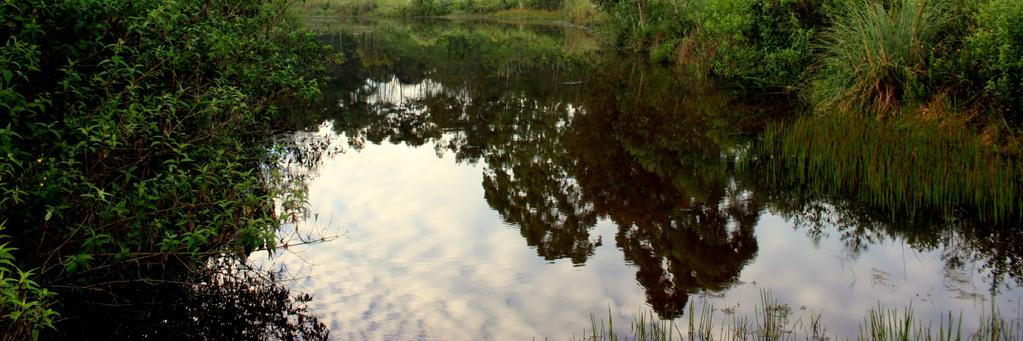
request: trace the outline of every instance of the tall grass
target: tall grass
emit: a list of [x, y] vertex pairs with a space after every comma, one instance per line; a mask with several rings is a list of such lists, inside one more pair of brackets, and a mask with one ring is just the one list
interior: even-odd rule
[[992, 307], [992, 313], [980, 316], [979, 328], [971, 331], [964, 330], [962, 313], [956, 315], [949, 313], [941, 317], [937, 323], [922, 321], [914, 314], [911, 306], [901, 310], [888, 308], [880, 305], [867, 311], [856, 336], [829, 335], [820, 322], [821, 313], [811, 313], [807, 325], [799, 321], [790, 324], [787, 306], [778, 302], [769, 291], [761, 291], [761, 304], [755, 307], [754, 324], [745, 316], [734, 315], [720, 324], [715, 324], [714, 312], [718, 309], [707, 303], [697, 310], [690, 305], [687, 330], [683, 331], [674, 321], [658, 319], [652, 312], [640, 314], [632, 320], [629, 328], [620, 328], [616, 331], [610, 310], [606, 323], [591, 316], [591, 329], [584, 332], [582, 340], [601, 341], [632, 340], [642, 341], [695, 340], [707, 341], [784, 340], [845, 340], [849, 339], [882, 341], [891, 340], [927, 340], [946, 341], [959, 340], [998, 341], [1019, 340], [1023, 335], [1023, 328], [1019, 319], [1008, 320]]
[[1007, 320], [1000, 314], [996, 308], [992, 308], [992, 314], [980, 316], [980, 327], [971, 333], [964, 334], [962, 323], [962, 313], [957, 317], [950, 313], [945, 316], [937, 325], [925, 324], [915, 317], [911, 306], [903, 309], [901, 313], [896, 309], [889, 309], [880, 305], [870, 310], [860, 326], [860, 333], [857, 340], [938, 340], [942, 341], [961, 340], [1019, 340], [1023, 335], [1019, 320]]
[[774, 340], [782, 338], [786, 331], [789, 315], [789, 309], [787, 305], [780, 304], [769, 291], [761, 289], [761, 305], [757, 307], [755, 314], [755, 334], [757, 338]]
[[789, 311], [788, 306], [778, 302], [769, 290], [761, 290], [761, 304], [755, 306], [753, 323], [745, 316], [732, 315], [727, 324], [715, 325], [715, 317], [714, 313], [717, 309], [711, 304], [703, 304], [698, 310], [694, 305], [690, 304], [686, 321], [687, 331], [680, 328], [674, 320], [659, 319], [655, 313], [650, 311], [637, 315], [627, 329], [629, 333], [624, 335], [615, 332], [614, 321], [610, 309], [606, 323], [591, 316], [591, 329], [584, 332], [585, 340], [611, 341], [616, 340], [747, 340], [755, 339], [769, 340], [781, 340], [794, 326], [788, 325]]
[[592, 21], [597, 15], [597, 11], [595, 5], [589, 0], [565, 0], [563, 10], [567, 19], [571, 22], [577, 24], [586, 24]]
[[823, 34], [821, 46], [823, 55], [820, 70], [815, 76], [811, 97], [820, 113], [841, 112], [871, 113], [882, 116], [894, 112], [904, 100], [922, 92], [921, 79], [926, 72], [926, 58], [931, 44], [949, 20], [943, 0], [894, 0], [888, 5], [878, 1], [847, 1], [833, 18], [833, 27]]

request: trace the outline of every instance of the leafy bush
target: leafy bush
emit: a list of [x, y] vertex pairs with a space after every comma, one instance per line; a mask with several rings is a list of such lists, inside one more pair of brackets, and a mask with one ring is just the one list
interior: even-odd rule
[[[0, 248], [0, 340], [6, 341], [11, 340], [38, 339], [39, 332], [44, 328], [52, 328], [54, 319], [57, 314], [48, 307], [54, 294], [47, 290], [42, 288], [32, 279], [33, 273], [29, 271], [22, 271], [14, 263], [15, 259], [12, 253], [15, 249], [8, 246], [8, 243], [1, 243]], [[4, 228], [3, 223], [0, 223], [0, 233]], [[7, 237], [0, 235], [0, 240]]]
[[418, 16], [433, 16], [450, 14], [452, 10], [452, 2], [443, 0], [412, 0], [409, 8], [405, 10], [407, 15]]
[[661, 63], [666, 63], [672, 61], [679, 42], [679, 39], [671, 39], [652, 46], [649, 53], [651, 61]]
[[[670, 51], [670, 49], [664, 46], [665, 42], [676, 42], [693, 29], [693, 24], [687, 14], [689, 1], [685, 0], [652, 0], [634, 1], [612, 0], [599, 0], [594, 2], [596, 6], [607, 14], [602, 24], [602, 28], [615, 44], [632, 50], [643, 51], [655, 48]], [[653, 57], [655, 61], [670, 61], [670, 56]]]
[[1011, 0], [992, 0], [983, 4], [976, 17], [976, 28], [966, 37], [965, 50], [962, 56], [967, 67], [973, 73], [972, 78], [987, 102], [997, 110], [1015, 119], [1023, 118], [1020, 112], [1023, 108], [1023, 2]]
[[273, 176], [265, 150], [257, 143], [277, 109], [272, 104], [277, 99], [310, 97], [318, 94], [317, 83], [304, 77], [303, 65], [323, 49], [312, 36], [297, 28], [286, 14], [286, 1], [201, 0], [91, 0], [73, 1], [17, 0], [0, 3], [2, 46], [0, 56], [0, 156], [0, 209], [19, 254], [16, 264], [23, 268], [36, 268], [42, 288], [52, 285], [102, 287], [109, 284], [156, 279], [181, 279], [193, 268], [202, 267], [209, 256], [224, 253], [240, 254], [258, 248], [273, 248], [274, 232], [284, 216], [275, 212], [273, 201], [278, 194], [266, 182]]
[[540, 9], [549, 10], [558, 10], [563, 8], [564, 4], [564, 0], [525, 0], [525, 3], [528, 8]]
[[831, 0], [725, 0], [721, 1], [706, 1], [697, 14], [701, 32], [700, 40], [705, 49], [710, 49], [716, 57], [711, 65], [714, 72], [723, 77], [739, 81], [744, 84], [762, 87], [775, 87], [795, 84], [801, 76], [805, 67], [812, 59], [811, 44], [818, 29], [826, 23], [826, 13], [833, 5]]
[[466, 14], [474, 14], [489, 13], [516, 8], [525, 8], [551, 11], [563, 9], [564, 5], [564, 0], [411, 0], [409, 4], [401, 11], [407, 16], [441, 16], [455, 13]]
[[820, 112], [839, 111], [884, 115], [895, 111], [905, 99], [917, 99], [923, 96], [922, 80], [928, 73], [927, 57], [938, 35], [949, 20], [944, 3], [939, 0], [897, 0], [888, 5], [878, 2], [848, 1], [833, 19], [833, 27], [823, 35], [821, 68], [815, 76], [811, 96]]
[[600, 0], [595, 4], [607, 14], [604, 27], [619, 45], [638, 50], [649, 50], [652, 60], [662, 62], [677, 60], [683, 63], [708, 63], [708, 68], [718, 75], [751, 86], [774, 87], [794, 84], [802, 74], [804, 68], [812, 59], [811, 43], [818, 29], [827, 22], [826, 12], [834, 6], [834, 0], [723, 0], [719, 1], [701, 0], [660, 0], [640, 1]]

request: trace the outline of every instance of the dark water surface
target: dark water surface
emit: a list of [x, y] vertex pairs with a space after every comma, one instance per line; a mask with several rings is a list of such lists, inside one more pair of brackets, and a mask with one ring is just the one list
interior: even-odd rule
[[590, 317], [626, 322], [649, 310], [663, 318], [687, 319], [691, 308], [714, 305], [716, 318], [753, 317], [765, 291], [785, 306], [790, 325], [805, 324], [817, 312], [829, 333], [854, 338], [867, 311], [879, 304], [900, 309], [911, 305], [917, 318], [936, 321], [942, 314], [962, 312], [964, 327], [973, 328], [994, 305], [1009, 319], [1020, 318], [1019, 223], [995, 226], [970, 219], [969, 210], [906, 215], [832, 193], [813, 193], [796, 184], [776, 181], [758, 168], [752, 144], [769, 119], [789, 119], [798, 108], [781, 95], [729, 92], [677, 70], [601, 51], [586, 32], [566, 27], [442, 21], [408, 22], [323, 22], [324, 38], [345, 54], [345, 63], [332, 66], [322, 105], [292, 119], [281, 143], [290, 146], [290, 171], [305, 176], [311, 215], [300, 227], [339, 239], [287, 249], [271, 259], [300, 277], [293, 288], [314, 295], [310, 305], [337, 339], [509, 340], [539, 338], [566, 340], [590, 327]]

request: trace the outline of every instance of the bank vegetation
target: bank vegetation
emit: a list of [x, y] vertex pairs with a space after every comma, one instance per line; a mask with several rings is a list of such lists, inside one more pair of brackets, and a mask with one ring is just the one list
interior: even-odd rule
[[165, 283], [195, 284], [197, 275], [225, 258], [242, 258], [253, 250], [274, 249], [276, 228], [288, 217], [276, 203], [295, 199], [294, 194], [273, 185], [280, 177], [263, 140], [273, 118], [283, 110], [274, 103], [317, 96], [319, 86], [304, 71], [324, 49], [288, 13], [288, 1], [206, 0], [89, 0], [77, 1], [11, 0], [0, 3], [0, 189], [0, 340], [22, 340], [58, 332], [76, 298], [122, 297], [141, 286]]

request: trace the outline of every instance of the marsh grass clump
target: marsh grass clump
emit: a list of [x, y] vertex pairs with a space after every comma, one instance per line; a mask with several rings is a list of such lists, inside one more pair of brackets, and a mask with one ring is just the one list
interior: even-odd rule
[[869, 311], [865, 321], [861, 323], [859, 340], [908, 340], [912, 339], [917, 340], [922, 338], [922, 334], [928, 331], [915, 324], [912, 309], [908, 307], [900, 314], [898, 310], [894, 309], [887, 309], [879, 305], [878, 307]]
[[[609, 308], [607, 321], [591, 316], [591, 329], [584, 331], [582, 340], [602, 341], [625, 340], [649, 341], [688, 340], [775, 340], [790, 339], [792, 330], [803, 325], [790, 324], [790, 311], [787, 305], [776, 300], [770, 290], [761, 290], [760, 304], [754, 306], [754, 316], [752, 320], [745, 316], [739, 316], [731, 312], [728, 322], [717, 326], [714, 312], [720, 310], [705, 302], [697, 309], [694, 304], [690, 304], [682, 328], [674, 320], [661, 318], [652, 310], [635, 315], [625, 335], [616, 331], [612, 313]], [[820, 331], [819, 326], [812, 331]], [[820, 315], [815, 315], [818, 322]]]
[[966, 340], [1001, 341], [1017, 340], [1023, 335], [1019, 320], [1006, 320], [996, 308], [992, 308], [992, 313], [980, 315], [980, 324], [978, 329], [971, 332], [963, 330], [963, 314], [955, 315], [950, 312], [939, 320], [937, 324], [931, 323], [925, 323], [916, 317], [911, 306], [904, 308], [901, 312], [897, 309], [890, 309], [878, 304], [877, 308], [872, 308], [861, 323], [858, 340], [929, 340], [939, 341]]
[[927, 60], [931, 45], [936, 39], [950, 19], [942, 0], [896, 0], [889, 3], [878, 1], [847, 1], [833, 18], [833, 26], [822, 35], [820, 46], [822, 50], [820, 70], [816, 73], [810, 93], [818, 113], [825, 114], [834, 112], [855, 113], [871, 113], [882, 117], [895, 112], [905, 100], [920, 98], [925, 92], [923, 79], [927, 73]]

